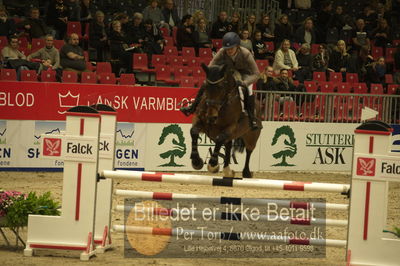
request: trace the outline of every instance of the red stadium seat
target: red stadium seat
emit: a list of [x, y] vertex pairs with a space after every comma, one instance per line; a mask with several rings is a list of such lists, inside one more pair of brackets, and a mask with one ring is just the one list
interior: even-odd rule
[[165, 48], [164, 46], [164, 50], [163, 54], [169, 56], [169, 55], [173, 55], [178, 56], [178, 52], [177, 47], [173, 46], [166, 46]]
[[357, 83], [359, 82], [358, 78], [358, 74], [354, 73], [346, 73], [346, 82], [351, 83]]
[[170, 67], [166, 65], [165, 66], [161, 66], [161, 65], [156, 67], [156, 79], [157, 81], [161, 81], [167, 84], [172, 85], [179, 85], [180, 82], [176, 80], [171, 79], [171, 76], [172, 72]]
[[273, 52], [275, 50], [274, 43], [272, 42], [264, 42], [265, 45], [267, 50]]
[[112, 67], [110, 63], [108, 62], [97, 62], [96, 67], [96, 72], [97, 74], [104, 73], [112, 73]]
[[168, 64], [172, 67], [179, 66], [183, 66], [183, 57], [181, 56], [171, 55], [166, 57], [168, 58], [166, 59], [167, 63]]
[[82, 72], [81, 77], [81, 83], [86, 84], [96, 84], [97, 82], [97, 80], [96, 73], [92, 72]]
[[182, 56], [185, 57], [195, 57], [196, 55], [194, 47], [182, 47]]
[[314, 55], [318, 53], [319, 47], [321, 45], [317, 44], [312, 44], [311, 47], [311, 54]]
[[47, 71], [42, 71], [40, 77], [41, 75], [41, 81], [44, 82], [57, 82], [56, 77], [56, 71], [52, 70], [45, 70]]
[[152, 66], [154, 67], [158, 65], [165, 65], [166, 63], [166, 56], [164, 55], [154, 54], [152, 57]]
[[359, 94], [364, 94], [368, 93], [368, 88], [366, 84], [364, 83], [354, 83], [353, 85], [354, 93]]
[[180, 78], [180, 87], [187, 87], [192, 88], [196, 87], [195, 81], [193, 77], [189, 76], [185, 76]]
[[29, 82], [35, 81], [33, 82], [38, 81], [37, 76], [37, 74], [35, 70], [21, 70], [21, 81], [31, 81]]
[[387, 94], [391, 95], [395, 94], [399, 94], [400, 92], [400, 85], [396, 84], [390, 84], [388, 85]]
[[3, 47], [7, 46], [8, 45], [8, 41], [6, 36], [0, 36], [0, 46]]
[[43, 39], [34, 38], [33, 40], [32, 38], [32, 42], [31, 51], [34, 52], [44, 47], [45, 47], [45, 40]]
[[336, 83], [342, 82], [343, 81], [342, 78], [342, 73], [340, 72], [329, 72], [329, 81]]
[[370, 87], [370, 93], [373, 94], [384, 94], [384, 92], [382, 84], [374, 84], [372, 83]]
[[210, 48], [199, 48], [199, 57], [210, 57], [214, 56], [212, 54], [212, 49]]
[[82, 30], [81, 23], [79, 22], [68, 21], [67, 24], [67, 34], [68, 36], [73, 33], [76, 33], [79, 37], [81, 40], [82, 36]]
[[347, 83], [338, 83], [337, 86], [338, 93], [351, 93], [352, 85], [353, 84]]
[[313, 72], [313, 80], [316, 81], [321, 82], [322, 80], [322, 82], [326, 81], [326, 73], [324, 72]]
[[78, 77], [77, 72], [73, 71], [63, 71], [62, 76], [62, 82], [67, 83], [77, 83], [78, 81]]
[[372, 47], [371, 50], [371, 54], [374, 59], [378, 59], [376, 58], [383, 56], [383, 48], [381, 47]]
[[168, 37], [169, 35], [169, 30], [167, 28], [163, 27], [162, 27], [160, 28], [159, 28], [161, 32], [163, 37]]
[[8, 81], [16, 81], [17, 79], [16, 70], [14, 69], [1, 69], [1, 80]]
[[315, 81], [304, 81], [304, 85], [306, 89], [307, 92], [316, 92], [318, 91], [318, 87]]
[[114, 73], [108, 73], [104, 72], [99, 74], [98, 75], [98, 79], [100, 84], [116, 84], [116, 80], [117, 81]]
[[166, 48], [167, 47], [173, 47], [174, 45], [173, 37], [168, 37], [164, 36], [164, 40]]
[[206, 77], [206, 75], [202, 67], [191, 67], [192, 75], [194, 78], [194, 79], [199, 86], [201, 86], [203, 83]]
[[174, 68], [174, 72], [173, 70], [174, 78], [175, 80], [179, 80], [180, 81], [182, 77], [186, 77], [190, 75], [191, 73], [191, 69], [187, 67], [183, 66], [177, 66], [175, 67]]
[[319, 81], [320, 90], [321, 92], [332, 93], [334, 92], [334, 89], [335, 87], [333, 82], [325, 82], [327, 81], [323, 82], [324, 81], [320, 82]]
[[19, 37], [18, 40], [18, 44], [20, 49], [27, 49], [28, 47], [29, 42], [28, 41], [26, 37]]
[[390, 84], [394, 83], [393, 76], [392, 74], [385, 74], [385, 82], [386, 84]]
[[135, 85], [136, 83], [135, 77], [134, 74], [125, 74], [125, 73], [120, 75], [120, 85]]
[[143, 53], [134, 53], [133, 56], [133, 70], [136, 71], [149, 73], [153, 73], [156, 71], [153, 69], [149, 69], [148, 66], [148, 59], [147, 54]]
[[392, 48], [393, 47], [389, 48], [386, 48], [385, 56], [386, 54], [385, 59], [386, 63], [389, 63], [390, 64], [394, 62], [394, 54], [396, 50], [396, 48]]
[[201, 60], [197, 57], [186, 57], [186, 65], [189, 67], [196, 66], [200, 66], [201, 62]]
[[222, 39], [212, 39], [212, 45], [216, 50], [220, 50], [218, 49], [222, 48]]

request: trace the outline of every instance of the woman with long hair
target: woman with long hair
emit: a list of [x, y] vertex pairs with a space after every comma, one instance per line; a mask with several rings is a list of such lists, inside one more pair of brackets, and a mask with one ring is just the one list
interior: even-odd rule
[[293, 28], [289, 21], [288, 16], [285, 14], [283, 14], [279, 19], [277, 24], [275, 24], [274, 34], [275, 38], [275, 47], [279, 47], [284, 39], [291, 40], [293, 37]]
[[265, 43], [266, 42], [274, 41], [275, 39], [274, 33], [271, 26], [270, 20], [270, 16], [266, 14], [264, 15], [263, 15], [260, 21], [256, 26], [258, 30], [262, 33], [262, 39]]

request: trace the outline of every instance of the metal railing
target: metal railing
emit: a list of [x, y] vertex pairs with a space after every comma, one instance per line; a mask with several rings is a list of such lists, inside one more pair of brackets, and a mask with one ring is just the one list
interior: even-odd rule
[[378, 112], [377, 119], [387, 123], [400, 124], [400, 95], [384, 95], [362, 94], [319, 93], [285, 92], [277, 92], [257, 91], [256, 96], [261, 105], [262, 119], [268, 121], [283, 121], [306, 122], [326, 122], [349, 123], [359, 123], [361, 120], [361, 111], [363, 107], [368, 107]]

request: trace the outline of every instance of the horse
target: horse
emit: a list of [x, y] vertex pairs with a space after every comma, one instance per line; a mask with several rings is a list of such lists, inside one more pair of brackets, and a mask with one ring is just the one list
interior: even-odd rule
[[233, 74], [234, 70], [225, 65], [221, 66], [207, 66], [202, 63], [202, 67], [206, 74], [205, 89], [201, 100], [196, 110], [192, 119], [192, 126], [190, 132], [192, 143], [191, 155], [190, 156], [193, 169], [199, 170], [205, 165], [198, 151], [198, 139], [200, 133], [205, 133], [211, 140], [215, 142], [215, 146], [208, 164], [208, 171], [214, 173], [219, 172], [218, 155], [223, 144], [225, 148], [224, 166], [223, 172], [225, 177], [234, 177], [234, 173], [229, 167], [231, 156], [232, 142], [238, 143], [240, 148], [236, 149], [234, 144], [234, 152], [238, 150], [241, 152], [246, 148], [246, 161], [242, 173], [242, 177], [247, 178], [252, 178], [252, 173], [249, 168], [249, 163], [252, 152], [254, 150], [261, 131], [260, 106], [256, 103], [256, 116], [258, 119], [259, 130], [252, 130], [249, 125], [248, 116], [243, 115], [242, 110], [241, 99], [237, 84]]

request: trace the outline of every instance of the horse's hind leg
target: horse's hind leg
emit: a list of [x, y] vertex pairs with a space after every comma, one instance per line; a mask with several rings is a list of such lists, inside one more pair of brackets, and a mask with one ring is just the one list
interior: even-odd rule
[[223, 171], [224, 177], [234, 177], [235, 174], [233, 170], [231, 170], [229, 164], [230, 166], [231, 155], [232, 141], [229, 141], [225, 143], [225, 152], [224, 163], [224, 167]]
[[190, 133], [192, 140], [192, 148], [190, 157], [191, 159], [192, 167], [197, 170], [199, 170], [203, 168], [204, 162], [199, 155], [198, 148], [199, 129], [195, 127], [192, 127], [190, 131]]
[[249, 165], [251, 155], [253, 150], [250, 150], [246, 148], [246, 156], [245, 165], [242, 172], [242, 177], [245, 178], [250, 178], [252, 177], [252, 173], [250, 172]]

